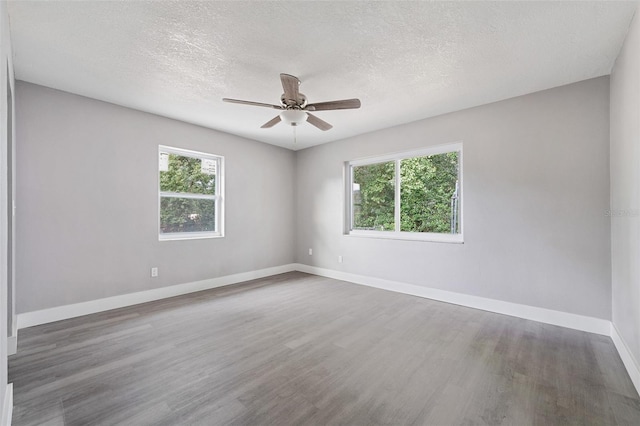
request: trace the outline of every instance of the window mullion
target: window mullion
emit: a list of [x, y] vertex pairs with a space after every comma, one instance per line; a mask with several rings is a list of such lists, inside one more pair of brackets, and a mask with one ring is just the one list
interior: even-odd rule
[[206, 199], [215, 200], [219, 197], [216, 195], [207, 194], [185, 193], [181, 193], [161, 191], [159, 196], [166, 198], [175, 198], [198, 199]]
[[395, 232], [400, 232], [400, 217], [401, 219], [400, 208], [401, 195], [400, 192], [401, 183], [400, 168], [400, 159], [395, 160], [395, 190], [394, 213], [394, 228]]

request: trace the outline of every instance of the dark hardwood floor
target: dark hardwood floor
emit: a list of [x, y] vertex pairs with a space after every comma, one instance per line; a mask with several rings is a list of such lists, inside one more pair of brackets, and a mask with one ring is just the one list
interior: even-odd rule
[[640, 424], [640, 400], [609, 337], [581, 332], [300, 273], [290, 273], [251, 282], [20, 330], [17, 354], [9, 358], [9, 381], [14, 383], [14, 425], [225, 425], [338, 425], [507, 424], [511, 425], [588, 424]]

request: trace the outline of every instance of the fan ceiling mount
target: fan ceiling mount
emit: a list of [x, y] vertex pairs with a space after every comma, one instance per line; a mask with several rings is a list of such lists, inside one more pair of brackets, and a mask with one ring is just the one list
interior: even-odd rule
[[279, 105], [225, 98], [222, 99], [225, 102], [264, 107], [281, 110], [281, 113], [260, 127], [263, 128], [270, 128], [282, 121], [292, 126], [297, 126], [306, 121], [321, 130], [325, 131], [331, 129], [332, 125], [322, 120], [308, 111], [320, 111], [346, 109], [355, 109], [360, 108], [361, 104], [360, 99], [351, 99], [331, 101], [309, 104], [305, 95], [299, 92], [300, 81], [297, 77], [287, 74], [281, 73], [280, 77], [284, 92], [281, 96]]

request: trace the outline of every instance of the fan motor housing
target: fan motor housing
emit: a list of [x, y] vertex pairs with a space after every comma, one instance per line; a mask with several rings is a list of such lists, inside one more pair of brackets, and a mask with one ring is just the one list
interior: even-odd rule
[[291, 100], [285, 98], [284, 92], [281, 96], [281, 103], [283, 107], [288, 108], [298, 108], [302, 109], [306, 106], [307, 102], [307, 98], [304, 94], [300, 93], [298, 93], [298, 98], [296, 102], [294, 102]]

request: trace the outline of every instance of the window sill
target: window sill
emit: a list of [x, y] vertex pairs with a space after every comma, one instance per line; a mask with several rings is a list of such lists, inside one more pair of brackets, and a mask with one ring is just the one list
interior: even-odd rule
[[373, 238], [411, 241], [432, 242], [462, 244], [464, 243], [463, 234], [457, 234], [454, 235], [450, 234], [424, 233], [397, 232], [391, 231], [362, 231], [354, 230], [344, 235], [351, 237]]
[[185, 240], [208, 239], [212, 239], [223, 238], [224, 235], [217, 233], [197, 233], [179, 233], [159, 234], [159, 241], [176, 241]]

